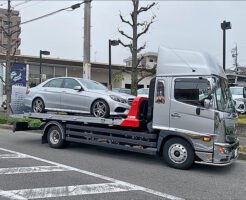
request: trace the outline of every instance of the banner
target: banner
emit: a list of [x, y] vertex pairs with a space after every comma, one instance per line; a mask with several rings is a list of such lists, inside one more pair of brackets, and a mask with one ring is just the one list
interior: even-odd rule
[[13, 63], [11, 67], [11, 70], [10, 77], [12, 81], [11, 80], [12, 85], [25, 86], [26, 86], [26, 64], [20, 63]]

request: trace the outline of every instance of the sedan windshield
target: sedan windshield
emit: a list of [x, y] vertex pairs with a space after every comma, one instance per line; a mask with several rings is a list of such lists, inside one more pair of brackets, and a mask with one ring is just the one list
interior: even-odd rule
[[83, 79], [78, 79], [85, 88], [89, 90], [107, 90], [107, 88], [103, 85], [102, 84], [95, 81]]
[[147, 89], [139, 89], [138, 91], [138, 95], [143, 95], [141, 94], [148, 95], [149, 93], [149, 89], [145, 88]]

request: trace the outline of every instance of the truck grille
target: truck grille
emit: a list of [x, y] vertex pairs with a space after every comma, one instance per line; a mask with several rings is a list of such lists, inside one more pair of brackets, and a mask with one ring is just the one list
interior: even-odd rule
[[134, 98], [128, 98], [128, 104], [131, 105], [132, 105], [132, 103], [134, 100]]

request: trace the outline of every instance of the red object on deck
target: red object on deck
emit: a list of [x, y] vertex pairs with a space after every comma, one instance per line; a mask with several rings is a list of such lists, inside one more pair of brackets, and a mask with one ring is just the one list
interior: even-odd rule
[[139, 118], [139, 109], [142, 102], [148, 100], [148, 98], [144, 97], [136, 97], [132, 103], [131, 108], [128, 114], [126, 119], [120, 124], [120, 126], [133, 127], [138, 127], [140, 126], [140, 122], [138, 116]]

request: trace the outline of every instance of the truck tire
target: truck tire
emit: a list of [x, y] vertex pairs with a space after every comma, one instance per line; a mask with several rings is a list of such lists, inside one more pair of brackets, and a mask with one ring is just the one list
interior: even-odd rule
[[62, 140], [62, 133], [59, 127], [54, 125], [54, 126], [51, 127], [48, 131], [47, 136], [47, 140], [50, 146], [50, 147], [55, 148], [64, 148], [66, 144], [66, 142], [63, 138]]
[[185, 140], [181, 138], [176, 137], [168, 140], [165, 144], [163, 150], [163, 155], [164, 159], [168, 165], [174, 168], [181, 169], [187, 169], [193, 165], [194, 161], [194, 151], [191, 145]]

